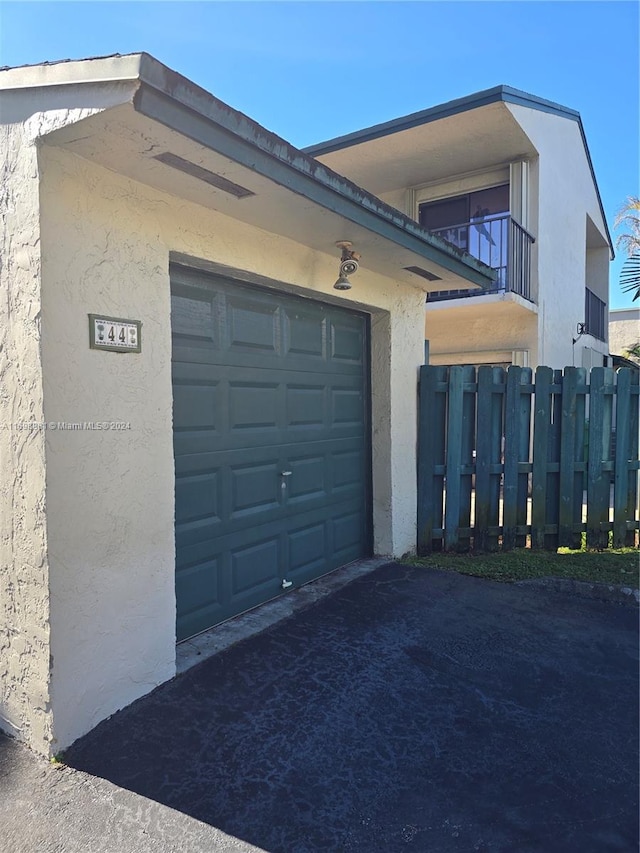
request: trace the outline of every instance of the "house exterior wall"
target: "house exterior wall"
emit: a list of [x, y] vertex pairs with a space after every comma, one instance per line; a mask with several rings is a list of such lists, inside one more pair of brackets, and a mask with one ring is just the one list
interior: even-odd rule
[[[169, 258], [172, 251], [220, 263], [293, 285], [290, 289], [372, 313], [372, 397], [374, 550], [398, 556], [415, 548], [416, 375], [423, 358], [422, 293], [367, 270], [365, 259], [345, 299], [335, 299], [336, 258], [140, 185], [46, 144], [41, 150], [42, 292], [42, 349], [45, 421], [54, 422], [131, 422], [128, 431], [46, 431], [46, 493], [51, 610], [50, 623], [52, 738], [42, 751], [58, 752], [102, 719], [175, 674], [175, 632], [172, 419]], [[142, 353], [120, 355], [89, 350], [87, 329], [89, 312], [143, 320]]]
[[[50, 700], [50, 621], [48, 532], [45, 488], [46, 466], [43, 387], [41, 277], [42, 260], [38, 150], [39, 136], [66, 123], [70, 111], [53, 103], [51, 111], [44, 112], [30, 90], [18, 92], [3, 92], [0, 98], [0, 149], [3, 161], [0, 203], [2, 212], [2, 262], [0, 266], [0, 288], [4, 296], [0, 303], [0, 556], [0, 727], [45, 752], [52, 737], [52, 718]], [[93, 98], [92, 107], [79, 103], [75, 114], [80, 119], [122, 98], [123, 86], [116, 83]]]
[[426, 310], [425, 336], [429, 343], [429, 360], [431, 364], [459, 364], [514, 363], [527, 366], [537, 363], [537, 314], [530, 310], [514, 310], [510, 299], [502, 294], [456, 300], [452, 307], [448, 302], [434, 302]]
[[44, 419], [40, 343], [40, 268], [41, 264], [37, 151], [28, 127], [3, 125], [0, 147], [4, 155], [3, 179], [0, 185], [0, 202], [6, 215], [2, 217], [3, 262], [0, 266], [0, 287], [4, 296], [0, 303], [0, 457], [2, 471], [0, 482], [0, 726], [10, 733], [28, 740], [47, 742], [51, 732], [49, 704], [49, 619], [46, 511], [44, 496], [45, 478], [45, 434], [40, 429], [22, 429], [22, 424], [42, 423]]
[[[580, 363], [573, 350], [577, 324], [584, 321], [585, 286], [587, 279], [587, 216], [591, 219], [601, 237], [601, 256], [595, 268], [598, 281], [591, 280], [600, 298], [605, 299], [608, 292], [608, 272], [602, 261], [607, 250], [605, 230], [592, 177], [585, 154], [578, 123], [549, 113], [508, 103], [510, 110], [538, 151], [538, 204], [535, 234], [537, 239], [538, 289], [537, 297], [540, 321], [538, 328], [538, 363], [559, 367]], [[580, 344], [604, 355], [608, 352], [608, 344], [586, 335]]]

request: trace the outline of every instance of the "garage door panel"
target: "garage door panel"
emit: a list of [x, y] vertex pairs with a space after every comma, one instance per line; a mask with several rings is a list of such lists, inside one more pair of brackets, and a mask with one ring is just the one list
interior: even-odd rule
[[217, 539], [225, 529], [222, 516], [210, 516], [206, 518], [187, 521], [177, 524], [175, 529], [176, 551], [176, 563], [182, 565], [190, 564], [199, 560], [203, 560], [212, 553], [210, 543]]
[[269, 584], [274, 590], [278, 589], [281, 566], [280, 543], [280, 536], [271, 536], [249, 545], [235, 548], [230, 551], [231, 563], [231, 589], [232, 597], [244, 596], [248, 592]]
[[222, 554], [210, 559], [176, 571], [176, 596], [181, 605], [177, 628], [178, 640], [199, 632], [201, 624], [214, 620], [208, 624], [214, 624], [223, 612], [223, 600], [221, 579], [224, 575]]
[[338, 321], [333, 320], [331, 326], [331, 356], [333, 361], [361, 365], [363, 361], [363, 328], [356, 322], [344, 320]]
[[198, 346], [193, 341], [200, 340], [214, 342], [217, 336], [214, 324], [214, 313], [212, 300], [201, 294], [187, 293], [174, 293], [171, 298], [171, 321], [173, 333], [184, 338], [194, 346]]
[[179, 381], [174, 383], [174, 429], [186, 428], [194, 430], [204, 428], [215, 429], [220, 410], [219, 390], [218, 383], [214, 382], [206, 383], [188, 383]]
[[279, 352], [278, 344], [279, 340], [278, 327], [278, 308], [272, 304], [267, 303], [248, 297], [234, 296], [227, 297], [226, 303], [227, 311], [227, 331], [230, 350], [250, 351], [254, 352], [258, 351], [262, 354], [275, 354]]
[[300, 309], [291, 309], [285, 308], [283, 312], [285, 321], [285, 355], [297, 357], [304, 356], [308, 358], [313, 356], [318, 360], [325, 361], [327, 357], [327, 319], [316, 312], [306, 312]]
[[347, 490], [352, 489], [359, 490], [364, 474], [364, 453], [359, 446], [357, 449], [334, 452], [331, 457], [332, 484], [334, 493], [343, 493]]
[[310, 572], [323, 568], [329, 555], [329, 550], [327, 540], [327, 522], [306, 524], [287, 533], [288, 560], [288, 579], [298, 580], [301, 573]]
[[232, 501], [230, 515], [230, 519], [246, 518], [247, 514], [255, 514], [279, 508], [281, 493], [281, 481], [280, 472], [281, 468], [277, 459], [264, 463], [238, 466], [230, 468]]
[[275, 382], [256, 381], [252, 382], [241, 382], [235, 381], [228, 384], [228, 399], [229, 421], [230, 430], [275, 430], [279, 424], [280, 414], [280, 384]]
[[327, 406], [327, 386], [323, 384], [286, 384], [286, 416], [285, 427], [320, 428], [326, 428], [327, 424], [326, 412]]
[[[354, 553], [358, 550], [362, 535], [364, 523], [363, 513], [360, 511], [348, 513], [332, 519], [333, 539], [333, 553], [337, 556], [341, 556]], [[350, 559], [356, 559], [355, 556]]]
[[363, 396], [361, 390], [357, 389], [339, 388], [333, 387], [331, 390], [331, 424], [342, 427], [349, 426], [360, 429], [363, 424], [362, 414], [363, 404]]
[[284, 577], [302, 583], [369, 552], [367, 451], [368, 439], [366, 328], [363, 316], [326, 305], [217, 279], [190, 298], [192, 288], [179, 284], [174, 301], [173, 354], [174, 410], [174, 445], [176, 480], [176, 584], [179, 638], [183, 638], [281, 593]]
[[176, 492], [176, 507], [175, 516], [176, 524], [198, 520], [205, 518], [214, 521], [219, 521], [219, 509], [221, 505], [221, 480], [219, 470], [209, 470], [190, 475], [176, 476], [175, 486]]
[[323, 499], [328, 488], [327, 477], [327, 453], [315, 453], [311, 455], [307, 454], [300, 456], [291, 455], [287, 457], [287, 468], [291, 473], [286, 482], [286, 493], [287, 503], [294, 506], [303, 502], [307, 503], [313, 499]]

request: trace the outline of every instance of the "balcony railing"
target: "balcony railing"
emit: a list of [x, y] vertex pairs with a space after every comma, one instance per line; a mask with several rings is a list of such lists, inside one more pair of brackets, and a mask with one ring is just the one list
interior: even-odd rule
[[508, 214], [497, 216], [490, 216], [453, 226], [431, 230], [431, 232], [470, 254], [496, 271], [497, 279], [491, 287], [481, 290], [451, 290], [430, 292], [427, 297], [427, 301], [433, 301], [478, 296], [490, 293], [514, 292], [531, 301], [531, 247], [536, 239]]

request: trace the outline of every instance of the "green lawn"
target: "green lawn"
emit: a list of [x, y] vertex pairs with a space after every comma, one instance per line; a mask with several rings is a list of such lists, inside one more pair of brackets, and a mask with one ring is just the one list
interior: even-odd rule
[[409, 560], [410, 564], [447, 570], [469, 575], [507, 582], [547, 577], [554, 577], [625, 586], [635, 588], [640, 588], [640, 560], [638, 549], [625, 548], [602, 551], [572, 551], [562, 548], [557, 553], [518, 549], [511, 552], [474, 555], [468, 554], [438, 553], [425, 558], [416, 558]]

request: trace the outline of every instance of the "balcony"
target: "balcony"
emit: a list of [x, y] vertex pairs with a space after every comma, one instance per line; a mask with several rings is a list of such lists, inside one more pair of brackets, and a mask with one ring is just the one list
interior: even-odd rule
[[479, 218], [457, 225], [434, 229], [431, 232], [483, 262], [496, 271], [497, 279], [491, 288], [480, 290], [451, 290], [430, 292], [427, 297], [428, 302], [462, 298], [471, 298], [488, 294], [498, 294], [508, 292], [516, 293], [528, 301], [532, 301], [531, 288], [531, 247], [535, 241], [534, 237], [508, 214]]

